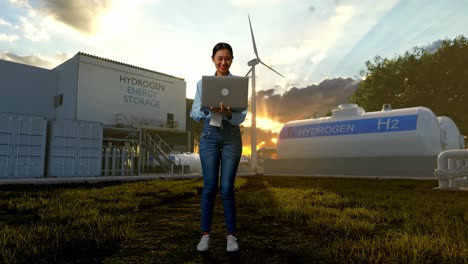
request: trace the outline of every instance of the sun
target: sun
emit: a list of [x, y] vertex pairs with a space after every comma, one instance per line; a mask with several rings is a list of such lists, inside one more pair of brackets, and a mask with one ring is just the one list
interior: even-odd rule
[[[283, 124], [274, 120], [270, 119], [271, 118], [257, 116], [256, 121], [256, 127], [263, 130], [272, 132], [277, 133], [280, 131], [283, 126]], [[245, 121], [243, 124], [244, 126], [249, 127], [251, 126], [251, 115], [252, 114], [248, 113]]]
[[94, 26], [96, 34], [93, 35], [92, 39], [96, 41], [101, 41], [111, 39], [122, 34], [132, 27], [132, 23], [133, 19], [130, 14], [133, 14], [128, 10], [135, 8], [137, 3], [132, 3], [134, 6], [129, 7], [128, 2], [121, 0], [111, 1], [111, 6], [100, 14], [95, 23]]

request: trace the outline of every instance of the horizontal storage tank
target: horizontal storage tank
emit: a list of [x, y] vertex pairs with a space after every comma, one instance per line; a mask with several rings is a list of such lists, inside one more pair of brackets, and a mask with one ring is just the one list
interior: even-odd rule
[[191, 153], [185, 152], [187, 153], [174, 153], [170, 154], [171, 159], [176, 158], [180, 161], [180, 165], [185, 165], [189, 166], [190, 173], [201, 173], [202, 171], [200, 158], [198, 153]]
[[465, 145], [464, 139], [463, 135], [460, 135], [459, 129], [453, 121], [453, 120], [449, 118], [444, 116], [437, 117], [441, 127], [441, 143], [444, 150], [453, 149], [463, 149]]
[[48, 139], [48, 158], [47, 177], [74, 177], [97, 176], [101, 176], [102, 160], [102, 144], [103, 126], [101, 123], [85, 121], [61, 119], [50, 120]]
[[0, 113], [0, 178], [18, 179], [25, 178], [40, 178], [44, 176], [46, 145], [47, 121], [45, 117], [24, 115], [5, 113]]
[[280, 133], [277, 145], [277, 153], [278, 159], [338, 158], [373, 157], [437, 156], [441, 152], [448, 149], [461, 149], [461, 135], [452, 120], [447, 117], [438, 118], [430, 109], [423, 107], [417, 107], [393, 110], [389, 107], [384, 107], [382, 111], [365, 113], [364, 109], [354, 104], [344, 104], [332, 111], [332, 116], [312, 119], [292, 121], [285, 124]]

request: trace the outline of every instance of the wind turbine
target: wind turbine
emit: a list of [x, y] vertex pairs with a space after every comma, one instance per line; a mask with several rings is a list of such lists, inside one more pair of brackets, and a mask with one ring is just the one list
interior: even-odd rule
[[286, 78], [278, 72], [261, 61], [259, 57], [256, 45], [251, 23], [250, 16], [248, 15], [249, 22], [252, 40], [254, 52], [257, 57], [251, 60], [246, 64], [251, 67], [245, 76], [247, 77], [252, 72], [252, 82], [251, 109], [252, 120], [251, 123], [251, 166], [254, 170], [255, 173], [257, 169], [257, 155], [256, 124], [256, 101], [255, 78], [255, 66], [259, 64], [259, 63], [263, 65], [282, 77]]

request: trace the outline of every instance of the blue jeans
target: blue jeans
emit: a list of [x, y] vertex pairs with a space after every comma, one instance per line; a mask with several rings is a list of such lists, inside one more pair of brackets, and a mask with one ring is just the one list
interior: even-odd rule
[[234, 184], [238, 166], [242, 151], [242, 142], [239, 125], [231, 125], [228, 121], [223, 121], [222, 127], [209, 126], [209, 119], [207, 119], [204, 124], [201, 135], [199, 147], [200, 156], [203, 173], [203, 188], [201, 206], [201, 213], [202, 231], [207, 232], [211, 230], [212, 220], [215, 200], [218, 189], [218, 180], [220, 177], [220, 184], [219, 188], [223, 205], [225, 220], [228, 233], [236, 233], [236, 208], [234, 192]]

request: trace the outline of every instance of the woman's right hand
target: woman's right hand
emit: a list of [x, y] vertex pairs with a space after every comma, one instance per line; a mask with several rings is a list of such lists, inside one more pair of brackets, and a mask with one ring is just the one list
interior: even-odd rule
[[221, 113], [227, 117], [229, 117], [228, 118], [232, 116], [232, 111], [230, 107], [228, 106], [226, 107], [223, 102], [220, 102], [220, 108], [210, 107], [210, 111], [217, 112], [217, 113]]

